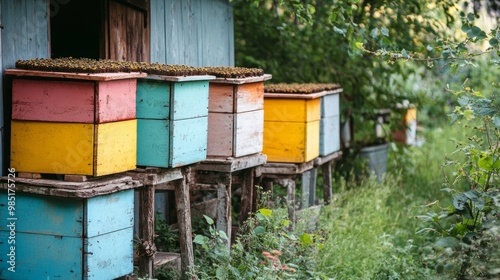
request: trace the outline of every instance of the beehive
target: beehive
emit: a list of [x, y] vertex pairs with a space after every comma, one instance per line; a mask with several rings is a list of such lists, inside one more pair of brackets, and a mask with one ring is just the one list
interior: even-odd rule
[[52, 72], [29, 70], [9, 69], [5, 74], [14, 75], [12, 86], [12, 107], [11, 166], [20, 172], [88, 175], [97, 176], [121, 172], [134, 169], [136, 165], [136, 110], [135, 106], [136, 78], [145, 76], [145, 74], [133, 73], [103, 73], [95, 74]]
[[164, 76], [151, 76], [138, 80], [137, 97], [138, 138], [137, 153], [137, 165], [144, 166], [169, 167], [176, 167], [195, 163], [206, 159], [207, 153], [208, 105], [209, 80], [216, 78], [215, 76], [199, 76], [174, 77]]
[[261, 76], [242, 78], [219, 78], [210, 82], [209, 101], [209, 110], [208, 121], [209, 125], [207, 157], [239, 157], [262, 152], [263, 146], [264, 114], [264, 82], [272, 78], [271, 75], [265, 74]]

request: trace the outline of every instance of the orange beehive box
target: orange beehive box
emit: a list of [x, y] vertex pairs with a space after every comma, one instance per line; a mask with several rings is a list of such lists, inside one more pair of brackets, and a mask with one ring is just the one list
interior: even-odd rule
[[264, 81], [271, 79], [271, 75], [266, 74], [262, 76], [245, 78], [219, 78], [210, 81], [209, 94], [208, 133], [207, 157], [238, 157], [262, 152], [263, 146], [264, 114], [263, 108], [264, 98]]

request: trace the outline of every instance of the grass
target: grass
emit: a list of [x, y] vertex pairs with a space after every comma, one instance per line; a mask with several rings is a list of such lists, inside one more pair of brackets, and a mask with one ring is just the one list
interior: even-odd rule
[[337, 279], [431, 279], [440, 277], [431, 269], [426, 268], [423, 252], [429, 243], [430, 236], [416, 234], [417, 230], [424, 225], [415, 217], [427, 211], [424, 206], [439, 199], [445, 206], [450, 200], [449, 195], [441, 190], [444, 176], [451, 176], [452, 169], [443, 171], [441, 167], [445, 160], [445, 155], [451, 154], [455, 148], [454, 144], [448, 140], [452, 137], [461, 138], [463, 132], [454, 130], [450, 125], [445, 124], [441, 127], [424, 133], [427, 142], [421, 147], [413, 147], [408, 150], [397, 151], [397, 146], [391, 152], [387, 175], [383, 182], [379, 183], [372, 178], [357, 180], [350, 180], [339, 177], [335, 183], [338, 188], [335, 192], [333, 204], [324, 208], [320, 223], [329, 235], [324, 248], [321, 252], [319, 270]]

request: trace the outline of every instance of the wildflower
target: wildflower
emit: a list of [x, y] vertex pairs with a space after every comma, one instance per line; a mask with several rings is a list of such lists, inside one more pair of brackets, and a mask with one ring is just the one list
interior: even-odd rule
[[275, 255], [280, 256], [283, 254], [281, 252], [277, 250], [273, 250], [272, 253]]

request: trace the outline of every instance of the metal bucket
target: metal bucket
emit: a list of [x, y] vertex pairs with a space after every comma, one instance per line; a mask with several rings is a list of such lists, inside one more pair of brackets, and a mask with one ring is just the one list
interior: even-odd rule
[[387, 164], [389, 147], [389, 143], [379, 145], [375, 146], [370, 146], [362, 148], [360, 152], [360, 156], [366, 160], [368, 164], [369, 170], [376, 175], [377, 181], [381, 182], [386, 172], [387, 168]]

